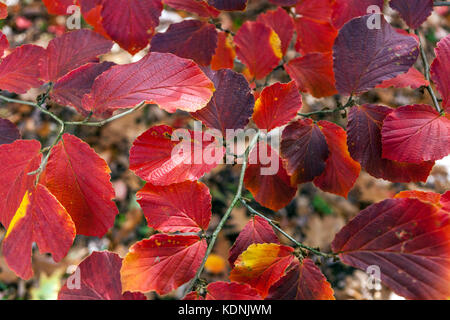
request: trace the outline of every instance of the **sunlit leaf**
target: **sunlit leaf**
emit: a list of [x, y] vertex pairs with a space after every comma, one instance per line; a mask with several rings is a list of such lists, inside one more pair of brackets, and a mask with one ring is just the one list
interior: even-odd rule
[[[130, 108], [144, 101], [157, 104], [163, 109], [169, 112], [175, 112], [177, 108], [186, 111], [195, 111], [204, 107], [209, 101], [214, 90], [212, 83], [193, 61], [177, 57], [172, 54], [151, 52], [136, 63], [115, 66], [100, 75], [94, 82], [91, 93], [85, 96], [83, 100], [83, 108], [97, 115], [107, 114], [117, 109], [124, 108]], [[164, 72], [164, 77], [160, 76]]]

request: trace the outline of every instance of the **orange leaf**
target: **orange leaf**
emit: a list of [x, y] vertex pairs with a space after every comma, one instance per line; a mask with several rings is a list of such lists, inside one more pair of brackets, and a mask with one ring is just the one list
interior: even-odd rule
[[263, 298], [268, 294], [270, 287], [280, 279], [284, 275], [286, 268], [290, 265], [294, 258], [293, 252], [294, 248], [272, 243], [265, 243], [263, 244], [253, 244], [249, 246], [247, 250], [242, 253], [236, 261], [233, 269], [230, 274], [230, 280], [242, 283], [246, 283], [255, 288]]

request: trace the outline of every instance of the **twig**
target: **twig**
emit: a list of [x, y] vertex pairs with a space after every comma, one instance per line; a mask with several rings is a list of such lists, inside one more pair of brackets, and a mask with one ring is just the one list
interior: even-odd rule
[[65, 122], [65, 125], [84, 126], [91, 126], [100, 127], [106, 124], [121, 118], [130, 114], [136, 111], [146, 104], [145, 101], [143, 101], [131, 109], [128, 110], [124, 112], [111, 117], [107, 119], [101, 121], [93, 122], [85, 121], [90, 119], [89, 115], [88, 118], [83, 121], [75, 122]]
[[[423, 73], [427, 81], [430, 82], [430, 68], [426, 55], [425, 51], [423, 47], [422, 42], [420, 38], [420, 34], [418, 30], [416, 28], [415, 33], [419, 40], [420, 53], [424, 69]], [[432, 99], [434, 106], [438, 112], [442, 112], [437, 98], [432, 87], [431, 88], [431, 84], [429, 84], [426, 88], [432, 98]]]
[[234, 197], [230, 205], [216, 228], [211, 236], [210, 241], [208, 245], [207, 250], [201, 265], [197, 271], [193, 279], [187, 289], [187, 292], [190, 292], [196, 286], [200, 279], [201, 274], [203, 271], [206, 262], [213, 248], [219, 233], [222, 229], [229, 217], [232, 211], [241, 199], [244, 181], [244, 177], [248, 162], [248, 157], [251, 151], [256, 144], [258, 140], [260, 133], [258, 132], [251, 141], [244, 154], [242, 166], [240, 174], [239, 183], [238, 188]]
[[282, 234], [288, 239], [292, 242], [298, 247], [305, 249], [317, 255], [327, 258], [335, 258], [338, 256], [332, 253], [324, 253], [319, 250], [305, 245], [301, 243], [296, 240], [275, 224], [272, 220], [268, 218], [264, 215], [260, 213], [250, 206], [245, 200], [241, 198], [240, 200], [243, 205], [253, 214], [258, 216], [264, 219], [274, 228]]
[[341, 111], [346, 109], [355, 105], [355, 101], [353, 100], [353, 96], [350, 96], [348, 102], [344, 105], [338, 105], [338, 107], [334, 109], [325, 109], [308, 113], [298, 113], [298, 115], [305, 117], [310, 117], [314, 115], [323, 114], [333, 113]]

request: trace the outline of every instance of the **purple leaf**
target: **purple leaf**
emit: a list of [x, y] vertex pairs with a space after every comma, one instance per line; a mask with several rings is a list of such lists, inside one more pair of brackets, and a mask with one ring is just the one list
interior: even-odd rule
[[0, 118], [0, 145], [5, 144], [9, 144], [15, 141], [16, 140], [21, 138], [20, 132], [19, 131], [15, 124], [14, 124], [10, 121], [6, 119]]
[[424, 23], [431, 14], [433, 10], [433, 0], [392, 0], [390, 3], [390, 7], [399, 12], [404, 21], [407, 23], [410, 28], [415, 29], [419, 27], [423, 23]]
[[[333, 48], [334, 54], [334, 69], [336, 80], [336, 86], [339, 93], [344, 95], [359, 94], [374, 88], [383, 81], [394, 78], [398, 75], [408, 71], [417, 59], [419, 53], [417, 40], [411, 36], [398, 33], [394, 28], [390, 26], [382, 16], [375, 14], [356, 18], [347, 23], [340, 31]], [[369, 28], [369, 26], [374, 27], [372, 22], [377, 20], [380, 17], [380, 28]]]

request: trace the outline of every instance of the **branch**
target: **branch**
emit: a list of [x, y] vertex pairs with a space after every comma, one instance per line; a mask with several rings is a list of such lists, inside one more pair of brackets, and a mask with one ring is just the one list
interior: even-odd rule
[[444, 1], [437, 1], [432, 4], [435, 6], [450, 6], [450, 2]]
[[292, 237], [274, 223], [273, 221], [257, 211], [253, 208], [243, 199], [240, 199], [241, 203], [253, 214], [258, 216], [264, 219], [274, 228], [282, 234], [288, 239], [292, 242], [298, 247], [305, 249], [317, 255], [327, 258], [337, 258], [337, 255], [333, 253], [327, 254], [329, 253], [324, 253], [319, 250], [305, 245], [299, 242]]
[[355, 105], [355, 101], [353, 100], [353, 96], [350, 96], [348, 102], [344, 105], [342, 105], [339, 103], [338, 107], [334, 109], [325, 109], [308, 113], [298, 113], [298, 115], [305, 117], [310, 117], [314, 115], [322, 114], [326, 114], [338, 112], [346, 109]]
[[[131, 109], [128, 110], [122, 113], [116, 115], [104, 120], [95, 122], [84, 121], [76, 122], [65, 122], [66, 125], [83, 126], [91, 126], [100, 127], [106, 124], [121, 118], [130, 114], [136, 111], [145, 105], [146, 105], [145, 101], [143, 101]], [[86, 119], [89, 120], [89, 117]]]
[[242, 167], [241, 169], [238, 188], [234, 197], [230, 205], [216, 228], [213, 233], [210, 239], [206, 253], [204, 257], [201, 265], [197, 271], [193, 279], [188, 287], [186, 292], [190, 292], [197, 284], [200, 280], [201, 273], [202, 273], [208, 257], [211, 253], [219, 233], [221, 231], [229, 217], [232, 211], [241, 199], [244, 181], [245, 172], [247, 167], [248, 161], [248, 157], [251, 151], [256, 144], [259, 138], [260, 133], [258, 132], [251, 141], [244, 154]]
[[438, 112], [442, 112], [437, 98], [431, 85], [430, 80], [431, 82], [430, 75], [430, 67], [427, 59], [426, 54], [421, 41], [419, 32], [416, 28], [415, 33], [419, 40], [420, 53], [424, 69], [423, 73], [427, 81], [430, 83], [426, 88], [432, 98], [432, 99], [434, 106]]

